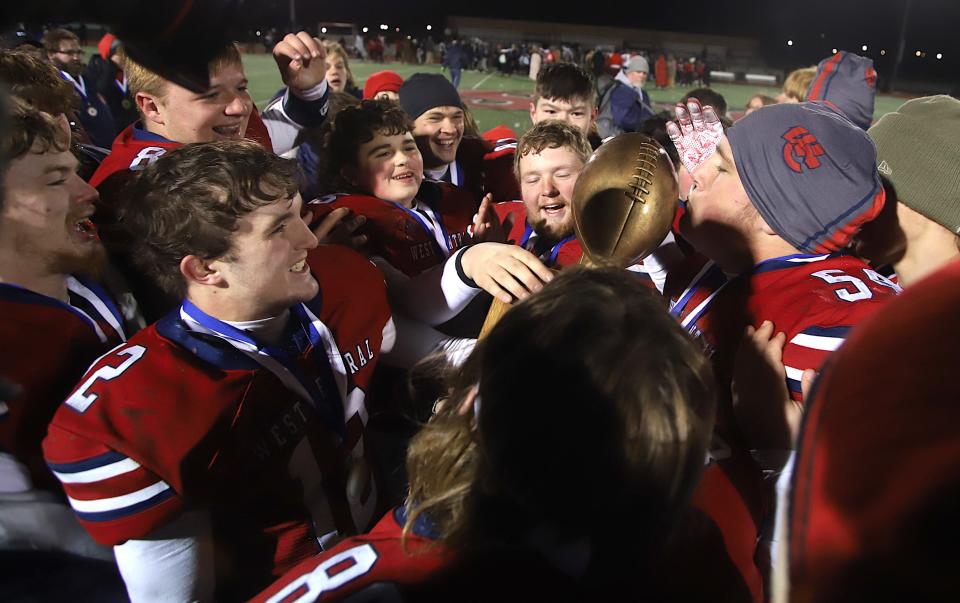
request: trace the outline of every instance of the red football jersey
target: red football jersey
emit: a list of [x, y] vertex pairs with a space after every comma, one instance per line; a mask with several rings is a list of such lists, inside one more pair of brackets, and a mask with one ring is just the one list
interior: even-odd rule
[[134, 333], [138, 327], [126, 320], [124, 313], [105, 290], [90, 282], [71, 277], [68, 281], [69, 305], [41, 294], [11, 284], [0, 284], [0, 312], [5, 318], [0, 324], [0, 376], [21, 388], [19, 396], [0, 404], [0, 449], [11, 454], [28, 468], [34, 488], [59, 490], [58, 482], [50, 473], [43, 460], [41, 442], [58, 406], [76, 385], [90, 364]]
[[446, 183], [424, 180], [414, 209], [408, 209], [397, 203], [362, 194], [344, 194], [330, 195], [310, 203], [307, 207], [313, 212], [312, 227], [334, 208], [346, 207], [368, 219], [361, 231], [369, 237], [364, 249], [368, 255], [381, 257], [408, 276], [414, 276], [433, 266], [443, 263], [450, 254], [470, 242], [469, 230], [477, 207], [465, 192]]
[[717, 375], [729, 386], [731, 362], [747, 324], [757, 327], [765, 320], [772, 321], [777, 332], [784, 332], [788, 338], [783, 353], [788, 388], [796, 399], [800, 400], [800, 379], [804, 369], [818, 369], [829, 354], [841, 345], [848, 331], [901, 291], [899, 286], [876, 272], [860, 259], [847, 255], [812, 255], [799, 254], [762, 261], [747, 275], [728, 280], [714, 264], [703, 265], [698, 275], [686, 283], [687, 288], [681, 294], [672, 274], [665, 292], [671, 298], [672, 310], [687, 330], [699, 339], [720, 370]]
[[89, 181], [92, 186], [97, 187], [113, 174], [117, 172], [136, 171], [144, 168], [163, 154], [182, 145], [136, 127], [135, 123], [130, 125], [118, 134], [112, 145], [110, 154], [104, 159]]
[[[494, 208], [502, 223], [510, 215], [513, 219], [511, 229], [508, 235], [508, 242], [522, 247], [536, 254], [540, 250], [536, 248], [537, 237], [526, 220], [526, 211], [523, 201], [510, 201], [495, 204]], [[579, 242], [575, 236], [571, 235], [563, 239], [555, 245], [544, 250], [539, 256], [546, 266], [560, 268], [580, 263], [583, 252]]]
[[[727, 496], [701, 496], [700, 502], [724, 535], [730, 558], [736, 561], [746, 582], [755, 591], [756, 569], [743, 562], [756, 557], [756, 542], [770, 508], [771, 492], [757, 487], [760, 467], [754, 467], [755, 476], [751, 477], [750, 463], [733, 418], [730, 397], [731, 378], [736, 351], [747, 324], [758, 328], [764, 320], [772, 321], [777, 332], [785, 332], [787, 340], [783, 352], [787, 386], [795, 400], [801, 400], [800, 381], [804, 369], [819, 369], [828, 355], [842, 344], [848, 332], [898, 293], [900, 288], [871, 269], [859, 259], [845, 255], [810, 255], [798, 254], [760, 262], [751, 272], [735, 278], [728, 278], [711, 262], [702, 262], [695, 277], [671, 272], [665, 292], [671, 299], [673, 313], [685, 328], [699, 340], [712, 359], [718, 386], [717, 431], [732, 448], [730, 459], [720, 462], [735, 463], [739, 469], [727, 476], [737, 496], [719, 480], [700, 487], [730, 491]], [[677, 282], [687, 284], [681, 293]]]
[[406, 585], [416, 585], [427, 579], [446, 563], [449, 556], [442, 546], [433, 546], [430, 538], [412, 531], [404, 541], [402, 537], [401, 509], [393, 509], [368, 534], [346, 539], [333, 548], [302, 563], [287, 573], [265, 591], [252, 599], [252, 603], [282, 603], [322, 601], [337, 601], [369, 588], [382, 597], [388, 592], [397, 598]]
[[382, 276], [368, 260], [345, 248], [326, 245], [311, 253], [309, 263], [320, 285], [320, 295], [297, 309], [311, 318], [310, 327], [328, 332], [292, 354], [294, 370], [321, 393], [312, 397], [301, 396], [284, 376], [255, 360], [260, 354], [248, 354], [189, 321], [185, 305], [95, 363], [55, 416], [44, 444], [45, 459], [62, 483], [78, 519], [98, 542], [109, 545], [146, 537], [190, 508], [208, 511], [217, 555], [216, 599], [233, 600], [252, 596], [291, 567], [319, 550], [317, 538], [336, 531], [347, 534], [365, 530], [378, 515], [376, 487], [370, 474], [364, 431], [367, 413], [363, 398], [379, 356], [383, 330], [391, 321]]

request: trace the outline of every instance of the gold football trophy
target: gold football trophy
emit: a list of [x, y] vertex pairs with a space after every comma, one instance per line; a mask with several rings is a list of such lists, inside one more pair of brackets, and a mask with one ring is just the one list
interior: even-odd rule
[[[638, 262], [657, 248], [670, 231], [676, 211], [679, 187], [676, 173], [668, 154], [654, 139], [640, 133], [624, 133], [602, 144], [590, 157], [579, 176], [573, 192], [572, 206], [575, 234], [585, 252], [580, 263], [590, 266], [609, 266], [625, 268]], [[510, 306], [494, 298], [479, 337], [484, 337]]]

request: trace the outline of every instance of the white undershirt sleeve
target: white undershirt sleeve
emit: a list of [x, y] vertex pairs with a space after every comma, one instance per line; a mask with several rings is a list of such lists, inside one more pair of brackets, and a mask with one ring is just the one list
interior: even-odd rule
[[114, 547], [115, 557], [132, 603], [180, 603], [190, 601], [212, 601], [214, 593], [214, 554], [210, 524], [207, 514], [202, 512], [188, 512], [150, 534], [148, 539], [128, 541]]
[[457, 269], [457, 259], [467, 248], [463, 248], [451, 255], [444, 264], [432, 268], [412, 278], [405, 275], [382, 258], [376, 257], [371, 258], [384, 275], [391, 307], [395, 314], [400, 314], [431, 326], [439, 325], [458, 315], [481, 290], [473, 284], [466, 282]]

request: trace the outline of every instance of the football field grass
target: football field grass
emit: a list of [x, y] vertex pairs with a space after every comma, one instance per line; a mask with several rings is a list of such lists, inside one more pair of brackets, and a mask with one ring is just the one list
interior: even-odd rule
[[[521, 135], [530, 125], [528, 107], [533, 90], [533, 82], [523, 75], [505, 77], [494, 71], [486, 72], [463, 71], [459, 89], [482, 131], [504, 123]], [[282, 84], [274, 62], [269, 54], [246, 54], [244, 58], [245, 69], [250, 81], [250, 92], [258, 107], [262, 108], [273, 96]], [[734, 117], [739, 117], [751, 95], [761, 93], [776, 97], [780, 88], [723, 83], [716, 83], [712, 87], [727, 99], [729, 113]], [[351, 61], [351, 66], [357, 85], [362, 88], [364, 80], [371, 74], [382, 69], [392, 69], [405, 78], [417, 72], [441, 72], [440, 65], [413, 65], [398, 63], [373, 63], [365, 61]], [[651, 86], [648, 91], [657, 108], [669, 108], [690, 89], [678, 86], [670, 89], [658, 90]], [[905, 98], [883, 95], [876, 95], [874, 119], [894, 110], [904, 102]]]

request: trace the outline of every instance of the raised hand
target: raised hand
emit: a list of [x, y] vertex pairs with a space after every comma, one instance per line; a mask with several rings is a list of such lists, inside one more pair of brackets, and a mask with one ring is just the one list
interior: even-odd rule
[[488, 193], [483, 199], [477, 213], [474, 217], [470, 234], [475, 242], [491, 242], [506, 243], [513, 223], [513, 214], [508, 215], [502, 223], [494, 208], [492, 193]]
[[295, 34], [291, 33], [286, 35], [273, 49], [273, 56], [277, 64], [283, 81], [286, 86], [295, 90], [309, 90], [322, 82], [326, 74], [325, 51], [320, 40], [311, 36], [306, 32], [301, 31]]
[[676, 106], [677, 123], [667, 122], [667, 133], [677, 149], [680, 159], [687, 171], [691, 173], [713, 155], [723, 136], [723, 126], [714, 109], [710, 106], [702, 107], [696, 99], [690, 98], [685, 106], [679, 102]]

